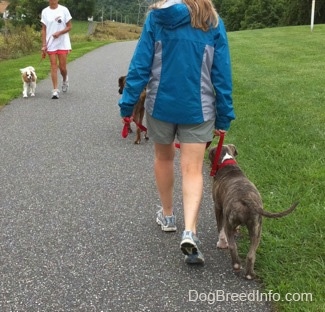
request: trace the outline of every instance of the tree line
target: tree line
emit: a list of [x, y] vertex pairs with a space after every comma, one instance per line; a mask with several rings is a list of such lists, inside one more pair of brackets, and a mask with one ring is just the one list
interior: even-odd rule
[[[228, 31], [233, 31], [271, 27], [302, 25], [310, 24], [312, 0], [213, 0], [214, 5], [225, 23]], [[96, 21], [111, 20], [133, 24], [142, 24], [144, 20], [146, 11], [149, 5], [156, 1], [153, 0], [60, 0], [60, 4], [67, 6], [75, 20], [86, 20], [92, 16]], [[43, 8], [48, 5], [47, 1], [41, 0], [9, 0], [10, 4], [8, 8], [10, 16], [14, 21], [40, 28], [40, 14]], [[325, 23], [325, 0], [315, 0], [315, 24]]]
[[[312, 0], [228, 0], [214, 0], [214, 3], [220, 15], [223, 19], [226, 25], [228, 30], [235, 31], [239, 30], [252, 29], [271, 27], [304, 25], [310, 24], [311, 18], [311, 14]], [[315, 0], [315, 24], [320, 24], [325, 23], [325, 1], [321, 0]]]
[[[36, 27], [36, 29], [40, 29], [40, 16], [43, 9], [49, 5], [47, 1], [41, 0], [8, 0], [10, 3], [7, 9], [9, 12], [9, 17], [13, 23], [20, 24], [24, 24]], [[68, 7], [73, 18], [77, 20], [84, 20], [95, 10], [95, 6], [96, 2], [95, 0], [63, 0], [58, 3]]]

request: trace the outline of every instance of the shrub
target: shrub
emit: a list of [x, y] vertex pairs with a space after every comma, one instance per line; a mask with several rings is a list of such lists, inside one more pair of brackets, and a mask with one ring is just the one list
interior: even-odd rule
[[36, 51], [40, 47], [41, 43], [41, 38], [40, 33], [36, 31], [33, 27], [29, 26], [23, 26], [15, 27], [8, 23], [6, 31], [1, 33], [0, 38], [0, 59], [8, 59], [17, 58], [31, 53]]

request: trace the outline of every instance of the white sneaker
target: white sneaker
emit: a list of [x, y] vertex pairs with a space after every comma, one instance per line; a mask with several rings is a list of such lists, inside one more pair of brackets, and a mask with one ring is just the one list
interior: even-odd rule
[[181, 244], [180, 246], [182, 251], [185, 255], [185, 262], [189, 264], [204, 264], [204, 257], [203, 255], [198, 248], [198, 245], [200, 242], [197, 236], [191, 231], [184, 231], [182, 235], [182, 239]]
[[68, 77], [66, 77], [66, 81], [63, 81], [62, 84], [62, 92], [67, 92], [69, 87], [69, 84]]
[[59, 99], [59, 90], [58, 89], [54, 89], [52, 92], [52, 99]]
[[162, 230], [166, 232], [173, 232], [177, 230], [176, 223], [176, 217], [175, 215], [167, 216], [163, 216], [163, 209], [161, 208], [157, 213], [156, 221], [158, 225], [160, 225]]

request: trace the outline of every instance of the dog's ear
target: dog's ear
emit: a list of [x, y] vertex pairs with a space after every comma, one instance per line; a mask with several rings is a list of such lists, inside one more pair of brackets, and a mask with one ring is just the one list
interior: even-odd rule
[[119, 94], [122, 94], [123, 92], [124, 87], [126, 79], [126, 76], [122, 76], [120, 77], [119, 77], [118, 81], [119, 91], [118, 89]]
[[119, 76], [118, 83], [119, 87], [124, 86], [125, 82], [126, 76], [121, 76], [120, 78]]
[[216, 148], [214, 147], [215, 148], [211, 148], [209, 151], [209, 159], [211, 163], [211, 165], [214, 161], [215, 156], [216, 152]]
[[228, 145], [231, 150], [234, 157], [236, 157], [238, 154], [237, 150], [235, 145], [231, 144]]

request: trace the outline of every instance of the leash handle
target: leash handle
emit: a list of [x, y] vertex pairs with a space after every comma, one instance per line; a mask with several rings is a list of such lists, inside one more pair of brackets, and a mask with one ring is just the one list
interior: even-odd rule
[[224, 132], [220, 132], [219, 143], [218, 141], [217, 150], [215, 156], [210, 173], [210, 176], [215, 176], [218, 168], [218, 163], [220, 156], [224, 139], [225, 135], [225, 133]]
[[121, 135], [122, 135], [123, 138], [126, 138], [128, 136], [129, 132], [129, 126], [132, 121], [133, 121], [139, 129], [143, 132], [147, 132], [147, 128], [141, 124], [136, 122], [133, 118], [134, 117], [124, 117], [123, 120], [124, 120], [124, 124]]
[[124, 124], [121, 134], [123, 138], [126, 138], [128, 136], [129, 130], [129, 126], [131, 121], [130, 117], [124, 117], [123, 120], [124, 120]]

